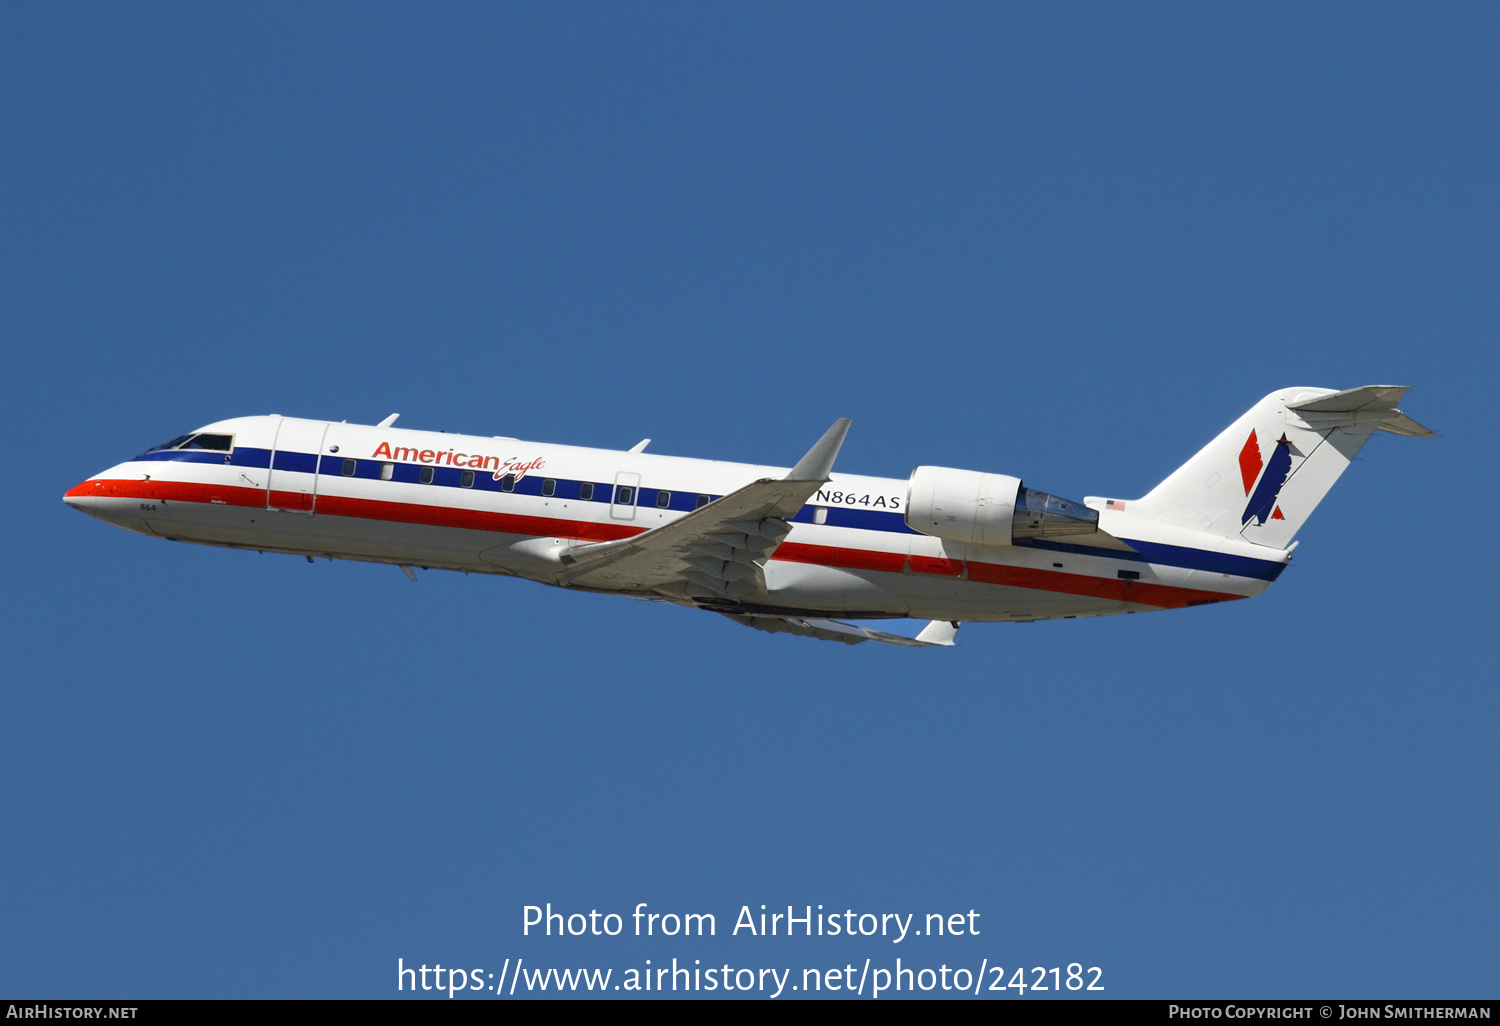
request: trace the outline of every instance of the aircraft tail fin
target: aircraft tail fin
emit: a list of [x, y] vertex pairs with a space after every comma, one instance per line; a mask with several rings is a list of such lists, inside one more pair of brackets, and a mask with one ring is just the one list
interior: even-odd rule
[[1401, 386], [1366, 386], [1343, 391], [1308, 387], [1284, 389], [1268, 395], [1139, 501], [1108, 504], [1129, 514], [1229, 538], [1236, 537], [1275, 548], [1284, 548], [1376, 429], [1410, 437], [1437, 437], [1395, 407], [1408, 388]]

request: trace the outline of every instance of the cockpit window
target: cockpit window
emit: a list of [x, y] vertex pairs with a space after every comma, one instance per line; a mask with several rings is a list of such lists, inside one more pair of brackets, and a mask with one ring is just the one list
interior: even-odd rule
[[174, 450], [206, 450], [230, 453], [233, 449], [233, 435], [228, 435], [203, 433], [183, 435], [147, 450], [139, 455], [144, 456], [153, 453]]
[[191, 440], [180, 446], [184, 450], [194, 450], [198, 449], [229, 452], [233, 448], [231, 435], [209, 434], [199, 434], [191, 438]]
[[188, 434], [173, 439], [167, 442], [153, 447], [145, 451], [142, 455], [148, 453], [174, 449], [193, 438], [192, 434]]

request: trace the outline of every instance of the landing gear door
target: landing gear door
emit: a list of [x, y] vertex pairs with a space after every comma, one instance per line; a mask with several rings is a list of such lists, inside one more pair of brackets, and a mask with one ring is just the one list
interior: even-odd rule
[[620, 472], [616, 474], [610, 517], [615, 520], [630, 521], [635, 519], [639, 488], [640, 474], [631, 472]]
[[273, 447], [267, 485], [267, 509], [301, 513], [311, 515], [315, 510], [319, 461], [328, 424], [323, 422], [284, 418], [279, 421]]

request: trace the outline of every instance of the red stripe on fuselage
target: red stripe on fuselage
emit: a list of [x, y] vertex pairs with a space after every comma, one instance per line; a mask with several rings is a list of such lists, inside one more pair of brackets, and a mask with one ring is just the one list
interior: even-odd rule
[[111, 479], [92, 479], [82, 483], [65, 493], [65, 498], [122, 498], [189, 501], [265, 508], [266, 489], [166, 481]]
[[[588, 541], [607, 541], [633, 536], [646, 530], [640, 527], [510, 514], [488, 511], [320, 494], [316, 496], [316, 514], [533, 536], [549, 536]], [[66, 493], [66, 497], [107, 497], [192, 502], [267, 509], [266, 489], [184, 482], [133, 480], [95, 480], [85, 482]], [[272, 491], [271, 507], [284, 510], [307, 510], [307, 493]]]
[[[773, 560], [856, 570], [900, 573], [909, 568], [912, 572], [952, 577], [960, 576], [966, 567], [969, 581], [1019, 588], [1080, 595], [1127, 603], [1174, 608], [1246, 597], [1241, 595], [1196, 590], [1133, 580], [1120, 580], [1035, 568], [918, 556], [907, 557], [904, 553], [786, 542], [776, 549]], [[532, 536], [544, 536], [593, 541], [607, 541], [634, 536], [647, 530], [641, 527], [329, 495], [316, 496], [316, 513], [325, 515]], [[172, 481], [89, 480], [68, 491], [65, 497], [90, 497], [177, 501], [266, 509], [266, 489]], [[301, 493], [272, 492], [279, 508], [294, 508]]]
[[901, 573], [906, 559], [906, 554], [800, 543], [784, 542], [775, 550], [772, 558], [776, 560], [852, 569]]
[[968, 562], [969, 580], [1012, 587], [1067, 593], [1164, 608], [1180, 608], [1192, 605], [1223, 601], [1246, 597], [1233, 594], [1210, 592], [1140, 581], [1096, 577], [1043, 569], [977, 562]]
[[643, 533], [645, 529], [631, 526], [501, 513], [470, 509], [320, 495], [317, 501], [317, 514], [466, 529], [532, 536], [546, 536], [587, 541], [611, 541]]
[[1235, 594], [1211, 592], [1130, 580], [1103, 578], [1044, 569], [970, 561], [958, 561], [919, 556], [904, 558], [902, 554], [785, 542], [775, 552], [772, 559], [851, 569], [902, 572], [905, 563], [913, 572], [950, 577], [960, 576], [966, 567], [970, 581], [1034, 590], [1081, 595], [1128, 603], [1172, 608], [1244, 598]]

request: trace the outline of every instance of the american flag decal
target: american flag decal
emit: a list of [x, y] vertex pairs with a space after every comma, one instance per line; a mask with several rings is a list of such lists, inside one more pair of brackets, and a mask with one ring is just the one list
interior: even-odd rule
[[1123, 511], [1126, 507], [1126, 501], [1110, 499], [1106, 501], [1106, 509], [1110, 510]]

